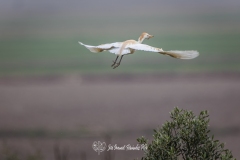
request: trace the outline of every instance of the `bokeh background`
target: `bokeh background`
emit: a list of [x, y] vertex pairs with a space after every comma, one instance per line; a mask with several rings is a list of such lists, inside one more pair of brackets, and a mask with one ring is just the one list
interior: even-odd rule
[[[104, 141], [108, 144], [121, 146], [129, 144], [137, 145], [136, 139], [141, 136], [145, 136], [151, 141], [154, 128], [160, 127], [169, 117], [169, 112], [175, 107], [191, 110], [197, 115], [201, 110], [208, 110], [210, 114], [210, 128], [217, 139], [225, 143], [226, 148], [231, 149], [235, 158], [240, 159], [240, 109], [239, 105], [240, 85], [240, 1], [236, 0], [223, 1], [215, 0], [204, 0], [200, 1], [182, 0], [178, 1], [168, 0], [154, 0], [150, 1], [140, 0], [124, 0], [120, 1], [112, 0], [95, 1], [91, 0], [43, 0], [39, 1], [25, 0], [0, 0], [0, 158], [3, 159], [9, 156], [21, 159], [59, 159], [65, 156], [70, 160], [75, 159], [140, 159], [143, 155], [143, 151], [118, 151], [104, 152], [99, 155], [91, 148], [94, 141]], [[124, 57], [121, 66], [114, 70], [110, 66], [116, 56], [107, 52], [99, 53], [91, 53], [85, 48], [79, 45], [78, 41], [92, 45], [121, 41], [128, 39], [137, 39], [142, 32], [148, 32], [156, 37], [143, 43], [168, 50], [197, 50], [201, 53], [198, 58], [191, 60], [179, 60], [154, 53], [137, 51], [134, 55]]]

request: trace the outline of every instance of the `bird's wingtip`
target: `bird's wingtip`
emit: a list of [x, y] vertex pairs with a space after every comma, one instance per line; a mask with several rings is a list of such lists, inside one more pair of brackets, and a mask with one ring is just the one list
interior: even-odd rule
[[82, 45], [84, 44], [79, 41], [78, 42], [78, 43]]

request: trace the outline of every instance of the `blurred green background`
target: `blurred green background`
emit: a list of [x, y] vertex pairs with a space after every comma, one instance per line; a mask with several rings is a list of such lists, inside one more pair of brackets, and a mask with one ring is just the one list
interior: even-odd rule
[[[240, 57], [239, 53], [240, 47], [240, 17], [239, 2], [234, 0], [226, 2], [214, 1], [208, 1], [194, 2], [186, 0], [180, 1], [126, 1], [76, 1], [72, 0], [67, 2], [54, 0], [37, 2], [28, 0], [13, 0], [9, 1], [1, 1], [0, 12], [0, 76], [9, 75], [42, 74], [55, 73], [62, 74], [71, 72], [84, 73], [139, 73], [184, 72], [240, 71]], [[76, 42], [80, 41], [87, 44], [94, 45], [119, 41], [123, 41], [127, 39], [137, 39], [143, 31], [155, 35], [153, 39], [143, 42], [150, 45], [168, 50], [198, 50], [200, 54], [199, 58], [189, 61], [183, 61], [170, 58], [154, 53], [137, 51], [133, 56], [126, 56], [123, 60], [121, 67], [116, 70], [112, 70], [110, 66], [115, 55], [106, 52], [98, 54], [91, 53]]]

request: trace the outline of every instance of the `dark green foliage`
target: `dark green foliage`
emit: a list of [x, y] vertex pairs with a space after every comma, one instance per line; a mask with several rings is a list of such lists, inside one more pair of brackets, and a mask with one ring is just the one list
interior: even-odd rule
[[[142, 160], [167, 160], [165, 159], [174, 160], [180, 159], [189, 160], [233, 160], [232, 152], [227, 149], [224, 149], [224, 144], [219, 142], [218, 140], [214, 140], [214, 136], [209, 135], [210, 130], [208, 128], [209, 118], [208, 111], [202, 111], [199, 116], [194, 116], [193, 112], [175, 108], [172, 112], [170, 112], [171, 121], [167, 122], [160, 128], [154, 131], [153, 140], [151, 144], [148, 144], [148, 148], [145, 152], [145, 157], [142, 158]], [[136, 139], [141, 144], [147, 144], [147, 140], [143, 137]]]

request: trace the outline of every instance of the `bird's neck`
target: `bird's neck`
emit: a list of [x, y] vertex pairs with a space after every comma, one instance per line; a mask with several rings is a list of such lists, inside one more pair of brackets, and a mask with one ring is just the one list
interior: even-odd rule
[[142, 43], [145, 38], [144, 39], [144, 35], [142, 35], [138, 38], [138, 42], [141, 43]]

